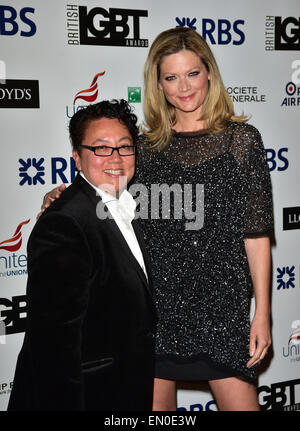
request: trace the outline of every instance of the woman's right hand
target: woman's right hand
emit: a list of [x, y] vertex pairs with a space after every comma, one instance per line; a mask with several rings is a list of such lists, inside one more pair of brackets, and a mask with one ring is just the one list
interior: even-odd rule
[[59, 198], [60, 198], [62, 192], [66, 189], [66, 185], [65, 184], [61, 184], [60, 186], [55, 188], [49, 192], [45, 194], [45, 195], [43, 199], [43, 203], [41, 207], [41, 210], [37, 216], [37, 220], [45, 210], [46, 208], [50, 206], [52, 202]]

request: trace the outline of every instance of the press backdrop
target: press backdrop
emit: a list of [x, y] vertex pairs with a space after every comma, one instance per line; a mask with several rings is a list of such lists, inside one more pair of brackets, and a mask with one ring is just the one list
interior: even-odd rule
[[[300, 401], [300, 291], [299, 281], [300, 259], [299, 253], [300, 225], [299, 167], [300, 103], [300, 0], [254, 0], [250, 2], [237, 0], [184, 1], [164, 0], [78, 0], [74, 1], [58, 0], [4, 0], [0, 6], [0, 119], [1, 153], [0, 166], [1, 194], [0, 261], [0, 410], [6, 410], [17, 356], [23, 339], [26, 316], [26, 295], [27, 263], [26, 244], [45, 193], [62, 182], [69, 184], [75, 175], [67, 129], [69, 118], [83, 105], [105, 99], [124, 98], [133, 104], [137, 116], [142, 122], [143, 66], [149, 47], [157, 34], [166, 29], [176, 26], [188, 26], [194, 28], [205, 37], [216, 57], [227, 89], [234, 102], [236, 112], [251, 115], [251, 122], [262, 134], [273, 184], [276, 242], [273, 247], [272, 314], [273, 347], [262, 367], [259, 379], [259, 399], [262, 409], [299, 409]], [[183, 410], [217, 410], [212, 395], [204, 384], [188, 385], [182, 382], [178, 394], [178, 407]]]

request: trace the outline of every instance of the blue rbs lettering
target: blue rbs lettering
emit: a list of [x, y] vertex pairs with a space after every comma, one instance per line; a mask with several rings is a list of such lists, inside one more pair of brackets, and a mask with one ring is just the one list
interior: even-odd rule
[[272, 171], [274, 170], [283, 171], [287, 169], [289, 165], [289, 161], [288, 160], [283, 154], [288, 152], [288, 148], [280, 148], [277, 153], [274, 149], [265, 149], [266, 157], [269, 166], [269, 170]]
[[[4, 6], [0, 5], [0, 35], [6, 36], [10, 36], [15, 35], [19, 32], [19, 25], [17, 19], [18, 14], [16, 9], [10, 6]], [[34, 9], [29, 7], [25, 7], [20, 10], [19, 18], [21, 22], [26, 25], [24, 29], [21, 25], [20, 35], [24, 37], [29, 37], [33, 36], [36, 32], [37, 28], [35, 23], [27, 16], [30, 14], [34, 14]]]

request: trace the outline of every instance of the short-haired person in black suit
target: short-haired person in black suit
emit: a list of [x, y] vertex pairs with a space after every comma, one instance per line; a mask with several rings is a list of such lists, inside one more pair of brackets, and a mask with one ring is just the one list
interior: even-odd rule
[[154, 339], [155, 314], [151, 296], [151, 273], [143, 240], [133, 219], [135, 206], [134, 200], [126, 189], [126, 184], [133, 178], [135, 167], [135, 148], [138, 131], [136, 124], [138, 120], [125, 100], [112, 100], [90, 105], [78, 111], [71, 119], [69, 128], [74, 158], [79, 172], [74, 181], [52, 205], [39, 218], [31, 234], [28, 244], [28, 278], [27, 291], [28, 305], [27, 328], [22, 348], [19, 355], [8, 410], [151, 410], [153, 385]]

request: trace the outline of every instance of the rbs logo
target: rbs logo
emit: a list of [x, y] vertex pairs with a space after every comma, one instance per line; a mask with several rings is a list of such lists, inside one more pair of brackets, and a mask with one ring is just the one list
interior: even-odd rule
[[277, 170], [279, 171], [283, 171], [287, 169], [289, 165], [289, 162], [286, 156], [283, 155], [283, 153], [287, 153], [288, 152], [288, 148], [282, 148], [278, 150], [278, 154], [274, 149], [265, 149], [266, 157], [269, 167], [269, 171]]
[[9, 36], [17, 34], [20, 30], [20, 35], [24, 37], [29, 37], [33, 36], [36, 32], [36, 25], [32, 20], [30, 15], [34, 14], [34, 9], [29, 7], [25, 7], [20, 10], [19, 15], [19, 19], [16, 9], [10, 6], [6, 6], [0, 5], [0, 35]]
[[[226, 19], [218, 19], [216, 22], [212, 19], [207, 18], [203, 18], [200, 24], [200, 32], [205, 40], [214, 45], [216, 44], [221, 45], [227, 45], [231, 43], [234, 45], [240, 45], [244, 43], [245, 39], [245, 35], [241, 27], [244, 27], [245, 21], [240, 19], [236, 20], [232, 23]], [[182, 18], [176, 17], [177, 27], [182, 27], [186, 26], [190, 28], [196, 29], [197, 28], [196, 24], [197, 20], [195, 17], [192, 19], [188, 18]]]

